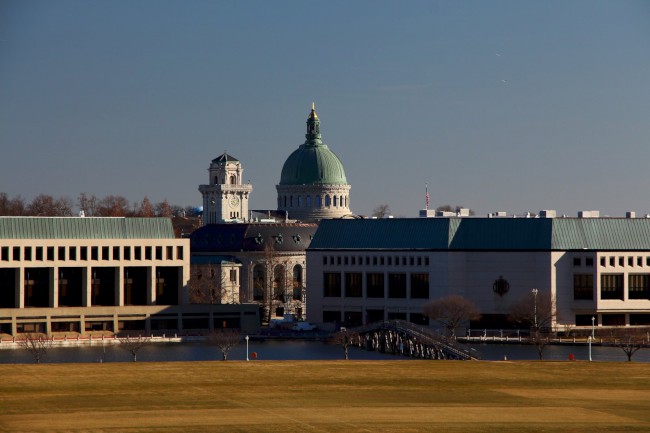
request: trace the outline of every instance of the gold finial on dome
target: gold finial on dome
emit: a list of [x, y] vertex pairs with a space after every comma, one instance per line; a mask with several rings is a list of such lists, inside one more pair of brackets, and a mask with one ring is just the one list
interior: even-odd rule
[[315, 111], [315, 102], [312, 102], [311, 115], [309, 116], [315, 119], [318, 119], [318, 117]]

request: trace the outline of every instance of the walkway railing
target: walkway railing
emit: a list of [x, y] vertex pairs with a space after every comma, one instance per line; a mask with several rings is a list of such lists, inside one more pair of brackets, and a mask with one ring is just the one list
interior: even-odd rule
[[477, 350], [463, 345], [426, 327], [419, 326], [405, 320], [392, 320], [373, 323], [349, 330], [365, 338], [366, 348], [371, 350], [390, 351], [396, 354], [434, 359], [449, 359], [472, 360], [481, 359], [481, 354]]

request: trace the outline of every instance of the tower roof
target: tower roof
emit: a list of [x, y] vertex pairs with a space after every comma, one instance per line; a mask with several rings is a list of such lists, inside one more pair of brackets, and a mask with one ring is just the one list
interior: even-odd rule
[[228, 154], [224, 150], [224, 153], [218, 157], [212, 160], [212, 163], [218, 163], [235, 162], [239, 162], [239, 160], [235, 158]]
[[337, 155], [329, 149], [327, 145], [322, 142], [320, 131], [320, 122], [313, 103], [312, 108], [307, 120], [307, 126], [306, 141], [288, 157], [284, 164], [281, 174], [280, 185], [300, 185], [321, 184], [346, 185], [347, 181], [343, 165]]

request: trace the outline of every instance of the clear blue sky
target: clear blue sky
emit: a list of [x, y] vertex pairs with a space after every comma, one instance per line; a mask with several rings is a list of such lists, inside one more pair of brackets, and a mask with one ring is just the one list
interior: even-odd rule
[[414, 216], [424, 205], [424, 185], [428, 182], [432, 205], [457, 204], [473, 208], [479, 214], [501, 210], [513, 213], [551, 209], [574, 216], [577, 210], [599, 209], [602, 215], [623, 215], [626, 210], [650, 214], [650, 1], [327, 1], [59, 1], [2, 0], [0, 6], [0, 191], [30, 199], [39, 193], [76, 198], [81, 191], [102, 197], [113, 193], [138, 202], [144, 197], [180, 205], [200, 205], [199, 184], [206, 183], [209, 162], [225, 150], [242, 161], [253, 186], [252, 208], [276, 208], [276, 186], [285, 158], [304, 141], [305, 123], [311, 102], [315, 100], [324, 140], [342, 160], [350, 185], [352, 211], [368, 215], [377, 204], [388, 204], [395, 215]]

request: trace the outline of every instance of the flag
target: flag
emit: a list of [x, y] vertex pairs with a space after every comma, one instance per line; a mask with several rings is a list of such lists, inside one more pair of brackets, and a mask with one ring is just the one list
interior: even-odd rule
[[426, 184], [426, 196], [425, 194], [426, 201], [426, 205], [425, 209], [428, 210], [429, 208], [429, 202], [430, 198], [428, 190], [428, 184]]

